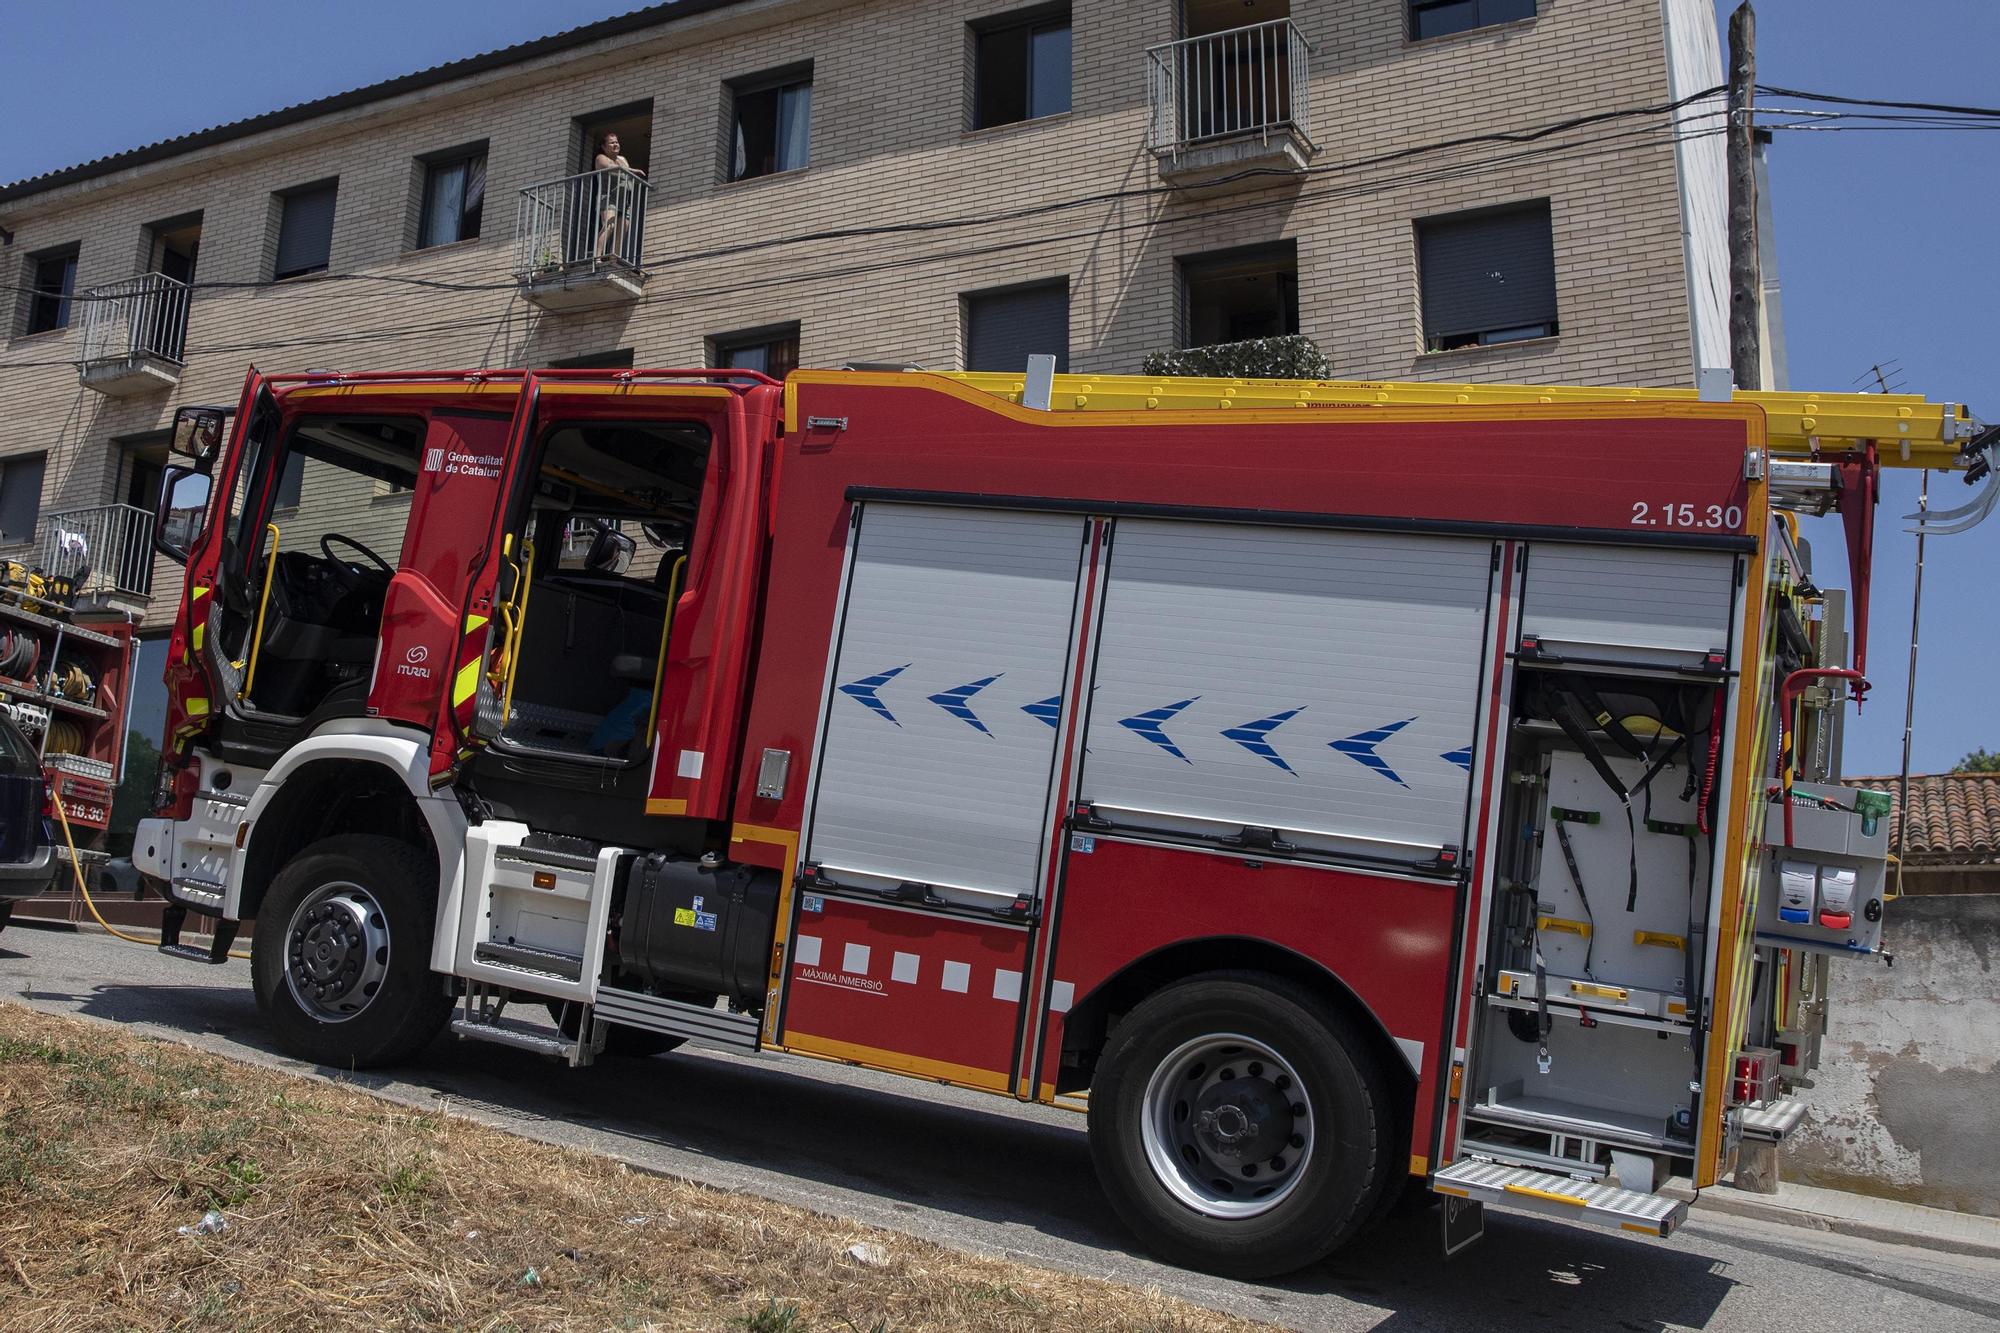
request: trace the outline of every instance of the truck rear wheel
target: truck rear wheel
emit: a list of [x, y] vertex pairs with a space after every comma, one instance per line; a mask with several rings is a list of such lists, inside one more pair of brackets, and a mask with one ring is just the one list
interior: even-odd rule
[[405, 843], [373, 835], [345, 835], [312, 844], [279, 871], [258, 913], [260, 927], [252, 956], [253, 986], [281, 1046], [290, 1054], [318, 1063], [354, 1069], [391, 1064], [411, 1055], [434, 1038], [451, 1014], [452, 997], [428, 966], [434, 933], [435, 888], [426, 857]]
[[1147, 1247], [1172, 1263], [1233, 1277], [1260, 1278], [1296, 1270], [1326, 1255], [1361, 1229], [1394, 1176], [1392, 1092], [1371, 1052], [1308, 991], [1274, 976], [1233, 971], [1192, 978], [1153, 995], [1128, 1013], [1111, 1032], [1090, 1090], [1089, 1141], [1097, 1173], [1116, 1211]]

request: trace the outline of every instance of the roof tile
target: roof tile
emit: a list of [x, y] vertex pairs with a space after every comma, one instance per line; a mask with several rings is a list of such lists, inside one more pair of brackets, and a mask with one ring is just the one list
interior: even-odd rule
[[[1911, 776], [1909, 791], [1910, 816], [1902, 856], [1907, 865], [1975, 865], [2000, 864], [2000, 773], [1951, 773]], [[1891, 776], [1843, 778], [1843, 786], [1888, 791], [1893, 807], [1889, 846], [1896, 849], [1903, 812], [1899, 797], [1900, 777]]]

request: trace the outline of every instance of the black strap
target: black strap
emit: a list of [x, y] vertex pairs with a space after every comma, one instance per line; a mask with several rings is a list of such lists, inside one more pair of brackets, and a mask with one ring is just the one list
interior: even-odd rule
[[1592, 687], [1579, 679], [1569, 685], [1569, 689], [1587, 711], [1593, 723], [1607, 735], [1617, 746], [1631, 757], [1644, 759], [1649, 755], [1646, 746], [1630, 733], [1619, 719]]
[[1590, 932], [1586, 937], [1586, 951], [1583, 970], [1586, 977], [1595, 980], [1591, 964], [1592, 960], [1596, 927], [1594, 917], [1567, 830], [1567, 821], [1555, 821], [1555, 829], [1560, 849], [1570, 876], [1579, 896]]
[[1551, 689], [1547, 697], [1551, 717], [1585, 757], [1604, 782], [1620, 799], [1629, 805], [1629, 793], [1610, 766], [1602, 750], [1590, 736], [1590, 726], [1576, 698], [1565, 689]]
[[[1647, 769], [1633, 789], [1633, 793], [1642, 792], [1646, 793], [1647, 807], [1650, 811], [1650, 784], [1660, 771], [1666, 767], [1683, 746], [1685, 736], [1676, 738]], [[1628, 913], [1635, 910], [1637, 889], [1636, 858], [1636, 826], [1632, 826], [1629, 847], [1629, 860], [1630, 876], [1626, 909]], [[1626, 806], [1628, 825], [1632, 825], [1633, 812], [1628, 799]]]

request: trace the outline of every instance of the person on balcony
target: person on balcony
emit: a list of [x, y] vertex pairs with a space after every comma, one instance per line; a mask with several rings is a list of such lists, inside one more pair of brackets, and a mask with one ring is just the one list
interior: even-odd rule
[[606, 132], [599, 139], [593, 165], [600, 174], [598, 187], [601, 201], [600, 226], [595, 248], [595, 258], [601, 260], [613, 256], [635, 264], [638, 256], [625, 254], [633, 217], [638, 207], [638, 191], [633, 177], [644, 178], [646, 171], [631, 166], [622, 153], [622, 145], [617, 132]]

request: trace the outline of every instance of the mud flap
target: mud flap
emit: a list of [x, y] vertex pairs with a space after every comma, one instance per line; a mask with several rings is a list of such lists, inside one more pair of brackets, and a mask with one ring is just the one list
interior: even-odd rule
[[1477, 1200], [1444, 1195], [1440, 1212], [1442, 1232], [1443, 1256], [1448, 1259], [1471, 1247], [1484, 1237], [1484, 1203]]

